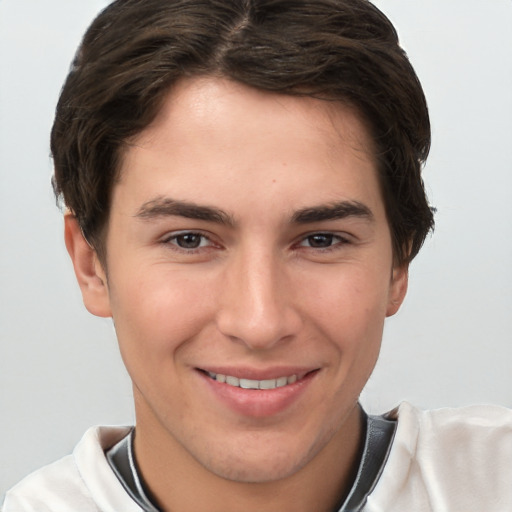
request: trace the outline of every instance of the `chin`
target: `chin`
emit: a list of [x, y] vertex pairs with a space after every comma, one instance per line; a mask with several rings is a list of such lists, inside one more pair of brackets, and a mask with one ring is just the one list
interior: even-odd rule
[[249, 444], [253, 449], [247, 449], [247, 445], [237, 450], [233, 445], [220, 453], [210, 453], [208, 460], [199, 461], [207, 470], [216, 475], [227, 480], [243, 483], [268, 483], [284, 479], [293, 475], [301, 470], [321, 450], [322, 446], [314, 446], [305, 452], [303, 443], [299, 446], [282, 443], [277, 448], [275, 443], [269, 443], [262, 447], [261, 441]]
[[303, 467], [304, 463], [297, 463], [296, 461], [286, 460], [290, 457], [274, 459], [269, 458], [264, 461], [237, 460], [228, 465], [224, 464], [214, 464], [207, 468], [221, 478], [235, 482], [244, 483], [268, 483], [284, 479], [291, 476], [297, 472]]

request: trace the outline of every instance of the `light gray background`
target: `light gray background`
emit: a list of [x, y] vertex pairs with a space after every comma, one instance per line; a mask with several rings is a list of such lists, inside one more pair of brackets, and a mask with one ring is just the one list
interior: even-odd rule
[[[401, 312], [388, 322], [380, 362], [362, 397], [370, 412], [385, 411], [405, 398], [421, 407], [457, 406], [477, 402], [489, 402], [512, 406], [512, 0], [380, 0], [376, 2], [397, 25], [401, 39], [423, 83], [430, 106], [433, 129], [433, 149], [424, 175], [431, 200], [438, 208], [436, 232], [412, 266], [409, 296]], [[82, 33], [106, 0], [0, 0], [0, 435], [0, 500], [6, 489], [30, 471], [69, 452], [90, 424], [133, 423], [130, 385], [118, 355], [111, 321], [94, 318], [84, 310], [62, 239], [62, 218], [53, 203], [49, 182], [51, 171], [48, 137], [58, 93]]]

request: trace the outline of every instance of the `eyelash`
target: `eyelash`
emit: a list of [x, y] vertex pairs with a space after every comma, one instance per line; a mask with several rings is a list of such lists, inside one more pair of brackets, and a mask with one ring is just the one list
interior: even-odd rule
[[[172, 246], [173, 250], [181, 251], [190, 254], [194, 254], [202, 250], [204, 250], [216, 245], [211, 238], [203, 233], [195, 231], [183, 231], [174, 233], [162, 240], [163, 244]], [[295, 247], [303, 247], [307, 249], [311, 249], [317, 252], [327, 252], [335, 250], [343, 246], [351, 243], [348, 237], [330, 232], [315, 232], [301, 237], [298, 243], [294, 244]], [[178, 244], [178, 240], [183, 237], [200, 237], [199, 246], [195, 247], [182, 247]], [[315, 237], [317, 238], [326, 237], [331, 244], [324, 247], [319, 246], [315, 247], [310, 245], [303, 245], [309, 241], [310, 244]], [[206, 240], [207, 244], [203, 245]]]
[[303, 243], [316, 237], [325, 237], [330, 239], [331, 244], [325, 247], [316, 247], [308, 246], [306, 247], [316, 251], [325, 252], [332, 251], [340, 248], [340, 247], [351, 243], [348, 237], [337, 234], [330, 232], [316, 232], [307, 235], [300, 239], [299, 246], [303, 246]]
[[[210, 238], [203, 233], [195, 231], [182, 231], [180, 232], [176, 232], [162, 240], [163, 244], [172, 246], [173, 250], [181, 251], [192, 254], [210, 247], [215, 245]], [[188, 248], [179, 246], [177, 240], [186, 237], [200, 237], [200, 245], [197, 247]], [[202, 245], [204, 241], [209, 241], [207, 246]]]

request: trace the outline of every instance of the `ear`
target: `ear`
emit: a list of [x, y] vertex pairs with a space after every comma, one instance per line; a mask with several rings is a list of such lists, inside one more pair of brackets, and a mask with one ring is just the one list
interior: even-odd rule
[[392, 271], [391, 282], [389, 291], [388, 302], [386, 313], [386, 316], [391, 316], [397, 313], [406, 295], [408, 284], [408, 264], [402, 264], [404, 265], [394, 267]]
[[97, 316], [104, 317], [108, 317], [112, 316], [111, 311], [106, 275], [95, 250], [89, 244], [84, 236], [76, 218], [70, 213], [66, 213], [64, 218], [65, 230], [65, 243], [73, 264], [76, 277], [81, 290], [84, 304], [88, 311]]

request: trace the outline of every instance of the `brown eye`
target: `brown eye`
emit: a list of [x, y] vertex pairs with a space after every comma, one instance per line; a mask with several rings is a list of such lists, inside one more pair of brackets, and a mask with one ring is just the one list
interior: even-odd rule
[[339, 234], [329, 233], [330, 232], [324, 233], [314, 233], [304, 237], [300, 242], [299, 246], [311, 249], [333, 249], [340, 248], [347, 244], [350, 244], [350, 240], [347, 238]]
[[177, 245], [181, 248], [186, 249], [195, 249], [201, 246], [201, 243], [204, 237], [202, 235], [194, 233], [187, 233], [174, 237], [175, 243]]
[[307, 240], [309, 246], [313, 248], [326, 248], [332, 246], [334, 241], [334, 235], [330, 234], [313, 234], [315, 235], [308, 236], [306, 240]]
[[175, 256], [183, 257], [187, 261], [202, 261], [206, 258], [211, 258], [221, 250], [222, 246], [215, 242], [209, 235], [199, 231], [193, 231], [181, 230], [168, 233], [166, 237], [161, 239], [160, 242], [167, 250], [173, 251]]

